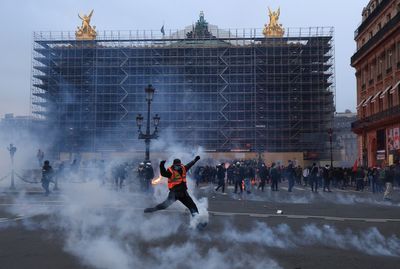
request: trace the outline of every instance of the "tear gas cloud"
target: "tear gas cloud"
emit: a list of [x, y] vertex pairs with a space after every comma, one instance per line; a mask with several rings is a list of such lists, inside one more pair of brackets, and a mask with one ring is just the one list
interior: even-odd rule
[[[105, 269], [112, 268], [122, 269], [135, 268], [163, 268], [167, 265], [172, 268], [198, 268], [199, 264], [208, 268], [280, 268], [279, 264], [271, 258], [264, 255], [257, 257], [251, 256], [239, 247], [247, 244], [269, 248], [290, 249], [318, 245], [361, 252], [372, 255], [400, 257], [400, 239], [395, 236], [383, 236], [376, 227], [357, 233], [350, 230], [340, 231], [331, 225], [305, 225], [296, 231], [284, 224], [273, 227], [259, 221], [251, 225], [248, 230], [240, 230], [228, 219], [224, 221], [221, 233], [200, 232], [187, 226], [190, 217], [179, 203], [175, 203], [167, 212], [148, 215], [142, 213], [143, 208], [150, 203], [148, 197], [137, 193], [119, 192], [103, 186], [99, 182], [90, 181], [83, 184], [63, 184], [62, 206], [26, 207], [16, 206], [12, 208], [13, 213], [27, 216], [48, 215], [49, 219], [39, 224], [27, 219], [23, 224], [29, 229], [49, 229], [61, 230], [64, 242], [64, 250], [78, 257], [83, 264]], [[33, 198], [19, 196], [19, 203], [29, 204]], [[215, 240], [230, 248], [214, 247], [208, 248]], [[195, 201], [204, 211], [207, 200]], [[187, 239], [182, 242], [182, 237]]]
[[[27, 230], [47, 229], [56, 233], [64, 243], [64, 250], [77, 257], [82, 263], [99, 269], [158, 268], [196, 268], [200, 265], [205, 268], [281, 268], [277, 262], [265, 255], [251, 255], [243, 251], [243, 244], [253, 244], [269, 248], [292, 249], [305, 246], [319, 245], [362, 252], [372, 255], [379, 255], [400, 257], [400, 240], [395, 236], [385, 237], [375, 227], [357, 234], [351, 231], [340, 231], [332, 226], [304, 225], [297, 233], [285, 224], [271, 227], [263, 223], [254, 223], [249, 230], [243, 231], [236, 227], [227, 218], [218, 234], [210, 231], [200, 232], [194, 228], [198, 222], [208, 221], [208, 198], [197, 199], [191, 194], [199, 208], [200, 216], [191, 219], [184, 206], [178, 202], [173, 204], [167, 211], [148, 215], [143, 213], [144, 208], [164, 200], [167, 196], [167, 189], [165, 185], [156, 185], [153, 193], [150, 197], [136, 190], [128, 191], [117, 191], [108, 185], [104, 185], [99, 172], [93, 169], [83, 173], [64, 174], [65, 182], [59, 182], [63, 192], [57, 196], [60, 202], [52, 204], [37, 204], [37, 198], [20, 193], [10, 211], [15, 214], [25, 216], [23, 224]], [[175, 158], [180, 158], [183, 163], [190, 162], [196, 155], [205, 156], [201, 147], [189, 151], [173, 139], [173, 133], [168, 131], [162, 135], [169, 139], [157, 141], [151, 145], [153, 150], [167, 152], [169, 164]], [[18, 154], [27, 154], [27, 159], [35, 160], [35, 154], [39, 144], [28, 138], [30, 146], [22, 141], [13, 142], [21, 149]], [[105, 168], [105, 174], [110, 175], [112, 167], [120, 160], [111, 160]], [[47, 215], [44, 221], [38, 222], [31, 217]], [[189, 191], [194, 190], [193, 181], [189, 180]], [[214, 246], [214, 240], [220, 241], [223, 246]]]
[[282, 224], [275, 227], [271, 227], [264, 223], [257, 222], [250, 231], [239, 231], [233, 227], [229, 228], [230, 224], [226, 224], [228, 228], [223, 231], [222, 238], [229, 238], [232, 242], [258, 244], [267, 247], [281, 248], [286, 249], [314, 245], [319, 245], [350, 250], [354, 250], [371, 255], [378, 255], [400, 257], [400, 239], [396, 236], [384, 237], [377, 228], [370, 228], [357, 234], [348, 229], [342, 232], [330, 225], [325, 225], [319, 226], [315, 224], [304, 225], [298, 232], [293, 231], [287, 224]]

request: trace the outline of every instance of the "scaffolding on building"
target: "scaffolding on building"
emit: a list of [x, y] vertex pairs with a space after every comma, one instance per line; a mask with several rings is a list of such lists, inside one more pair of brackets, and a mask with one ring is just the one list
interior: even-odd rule
[[78, 150], [83, 151], [134, 150], [138, 145], [135, 119], [137, 114], [146, 112], [144, 88], [151, 83], [156, 89], [152, 110], [161, 116], [160, 136], [171, 131], [182, 144], [201, 146], [210, 151], [252, 151], [324, 153], [327, 145], [327, 130], [332, 126], [335, 93], [333, 27], [287, 28], [284, 37], [266, 38], [262, 35], [262, 29], [240, 29], [221, 30], [214, 26], [201, 27], [197, 24], [184, 30], [173, 31], [163, 34], [158, 31], [99, 31], [96, 40], [86, 41], [76, 40], [73, 32], [34, 32], [32, 84], [31, 90], [32, 112], [37, 117], [45, 119], [49, 125], [60, 130], [60, 151]]

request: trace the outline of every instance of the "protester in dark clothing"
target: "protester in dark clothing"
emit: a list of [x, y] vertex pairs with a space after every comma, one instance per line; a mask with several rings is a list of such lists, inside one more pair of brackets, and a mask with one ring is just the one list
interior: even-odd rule
[[243, 170], [239, 162], [237, 162], [235, 166], [234, 170], [235, 186], [234, 193], [237, 193], [239, 187], [241, 193], [243, 192], [243, 188], [242, 184], [244, 176], [243, 174]]
[[53, 175], [53, 170], [48, 160], [46, 160], [42, 168], [42, 176], [41, 180], [43, 189], [45, 190], [45, 194], [46, 196], [50, 194], [49, 187], [49, 185]]
[[229, 185], [233, 185], [234, 183], [234, 165], [230, 165], [227, 170], [227, 181]]
[[145, 168], [144, 168], [145, 186], [145, 191], [147, 192], [151, 191], [151, 182], [154, 178], [154, 172], [153, 168], [151, 164], [151, 162], [147, 162]]
[[384, 178], [385, 186], [384, 199], [387, 200], [391, 200], [391, 194], [393, 190], [394, 174], [394, 168], [393, 166], [391, 167], [386, 167], [382, 170], [384, 170]]
[[116, 189], [122, 189], [123, 183], [127, 176], [127, 174], [126, 167], [127, 169], [127, 164], [119, 164], [112, 169], [112, 174], [114, 181]]
[[225, 165], [224, 163], [217, 166], [217, 175], [218, 185], [215, 191], [218, 191], [222, 186], [222, 193], [226, 192], [225, 191], [225, 176], [226, 168], [225, 170]]
[[296, 169], [295, 167], [295, 180], [298, 185], [301, 185], [302, 171], [303, 171], [301, 167], [299, 165]]
[[289, 163], [288, 166], [286, 170], [286, 174], [288, 181], [288, 192], [292, 192], [292, 190], [294, 186], [295, 182], [295, 178], [296, 174], [295, 169], [293, 164], [289, 159]]
[[169, 191], [168, 198], [163, 202], [154, 207], [145, 209], [144, 212], [147, 213], [153, 212], [158, 210], [162, 210], [167, 208], [177, 200], [184, 204], [190, 211], [191, 215], [193, 216], [199, 213], [196, 205], [190, 196], [187, 191], [186, 176], [187, 171], [199, 160], [200, 160], [200, 156], [196, 156], [194, 160], [184, 166], [179, 159], [175, 159], [172, 166], [167, 169], [164, 167], [166, 161], [164, 160], [160, 162], [160, 172], [161, 176], [168, 178], [168, 185]]
[[268, 178], [268, 171], [266, 166], [264, 165], [266, 164], [262, 164], [259, 168], [259, 172], [260, 183], [258, 187], [258, 189], [261, 189], [263, 193], [265, 188], [266, 182]]
[[330, 188], [330, 184], [332, 176], [332, 168], [330, 166], [326, 165], [323, 169], [323, 191], [326, 192], [326, 191], [331, 192]]
[[246, 192], [249, 194], [251, 193], [251, 179], [255, 177], [254, 171], [250, 164], [248, 163], [244, 169], [244, 183]]
[[196, 188], [198, 188], [202, 179], [203, 171], [203, 167], [200, 166], [196, 167], [196, 168], [194, 172], [194, 177], [196, 184]]
[[364, 189], [364, 181], [365, 173], [363, 167], [358, 167], [356, 174], [356, 191], [363, 191]]
[[137, 170], [137, 177], [139, 181], [140, 189], [141, 191], [145, 192], [146, 190], [146, 177], [145, 164], [142, 162], [141, 162]]
[[270, 171], [271, 185], [271, 190], [274, 191], [278, 191], [278, 182], [280, 179], [280, 174], [277, 168], [275, 163], [272, 163], [272, 165]]
[[312, 192], [317, 192], [318, 188], [318, 177], [319, 169], [315, 162], [313, 165], [311, 169], [310, 175], [311, 179], [311, 188]]

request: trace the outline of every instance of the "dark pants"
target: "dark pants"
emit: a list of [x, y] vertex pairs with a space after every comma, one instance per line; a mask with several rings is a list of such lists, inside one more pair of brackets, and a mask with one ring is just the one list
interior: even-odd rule
[[178, 200], [183, 204], [189, 209], [192, 216], [197, 213], [199, 213], [196, 204], [195, 204], [190, 196], [187, 191], [170, 191], [166, 200], [160, 204], [159, 204], [153, 208], [150, 208], [150, 212], [159, 210], [163, 210], [167, 208], [171, 205], [177, 200]]
[[311, 179], [311, 188], [313, 192], [317, 192], [318, 186], [318, 177], [316, 176], [312, 176]]
[[377, 192], [377, 183], [375, 178], [373, 176], [371, 179], [370, 185], [371, 183], [371, 188], [373, 193]]
[[50, 193], [49, 188], [50, 180], [46, 179], [42, 179], [42, 186], [45, 191], [45, 194], [48, 195]]
[[265, 187], [266, 181], [265, 179], [261, 179], [260, 183], [258, 187], [258, 189], [261, 189], [263, 193]]
[[216, 191], [220, 190], [218, 189], [222, 187], [222, 191], [224, 194], [225, 188], [225, 180], [223, 179], [219, 179], [218, 181], [218, 185], [216, 189], [214, 190]]
[[363, 191], [364, 189], [364, 179], [362, 178], [357, 178], [356, 181], [356, 190], [359, 191]]
[[330, 191], [330, 179], [328, 178], [324, 178], [324, 180], [323, 191], [327, 191], [326, 190]]
[[242, 181], [243, 180], [236, 179], [235, 182], [235, 188], [234, 192], [237, 193], [237, 190], [239, 186], [240, 192], [241, 193], [243, 192]]
[[271, 187], [272, 191], [278, 191], [278, 179], [272, 179], [272, 182]]
[[306, 186], [310, 183], [308, 181], [309, 177], [303, 177], [304, 185], [305, 186]]
[[288, 192], [292, 192], [292, 190], [295, 184], [295, 180], [293, 176], [289, 176], [288, 179]]

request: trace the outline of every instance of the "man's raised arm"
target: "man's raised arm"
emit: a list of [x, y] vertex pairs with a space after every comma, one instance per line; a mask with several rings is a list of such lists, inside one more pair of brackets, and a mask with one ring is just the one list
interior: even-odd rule
[[200, 161], [200, 156], [196, 156], [194, 160], [193, 160], [187, 164], [185, 166], [186, 170], [189, 170], [199, 159]]
[[171, 175], [171, 174], [167, 169], [166, 171], [165, 164], [166, 160], [162, 160], [160, 163], [160, 172], [161, 176], [169, 178]]

